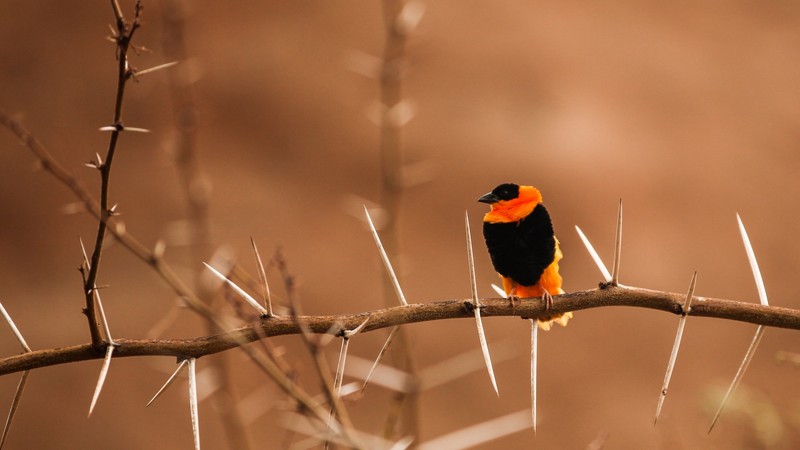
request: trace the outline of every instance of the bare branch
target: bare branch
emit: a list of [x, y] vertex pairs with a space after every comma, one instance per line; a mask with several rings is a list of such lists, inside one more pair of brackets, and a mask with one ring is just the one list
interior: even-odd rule
[[[555, 296], [557, 300], [547, 312], [539, 298], [523, 299], [514, 307], [505, 298], [481, 298], [483, 317], [510, 316], [524, 318], [537, 318], [565, 312], [612, 306], [635, 307], [658, 310], [680, 315], [686, 294], [664, 292], [626, 286], [579, 291]], [[232, 349], [243, 344], [274, 336], [300, 333], [300, 329], [292, 317], [276, 317], [219, 334], [187, 339], [115, 339], [114, 357], [148, 356], [199, 357]], [[297, 316], [298, 320], [312, 333], [325, 334], [337, 323], [343, 328], [356, 328], [368, 316], [372, 316], [362, 333], [402, 325], [437, 320], [475, 318], [463, 306], [472, 299], [459, 299], [380, 309], [364, 313], [327, 316]], [[713, 298], [694, 296], [689, 316], [717, 318], [774, 327], [800, 330], [800, 310]], [[0, 375], [53, 365], [101, 358], [89, 343], [69, 347], [41, 350], [0, 359]], [[279, 374], [280, 386], [288, 390], [292, 384], [275, 364], [259, 356], [257, 363], [262, 366], [267, 364]]]

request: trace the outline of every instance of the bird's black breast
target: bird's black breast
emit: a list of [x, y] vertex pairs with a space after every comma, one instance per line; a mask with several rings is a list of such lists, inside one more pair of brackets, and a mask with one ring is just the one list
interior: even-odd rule
[[484, 235], [490, 256], [495, 270], [503, 276], [511, 279], [523, 286], [536, 285], [544, 270], [553, 262], [555, 255], [555, 240], [553, 227], [549, 214], [543, 205], [539, 203], [528, 216], [518, 222], [502, 223], [492, 223], [484, 222]]

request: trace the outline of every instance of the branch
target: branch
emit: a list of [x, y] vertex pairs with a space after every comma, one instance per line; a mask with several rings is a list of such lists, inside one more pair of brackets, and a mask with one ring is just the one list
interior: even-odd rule
[[[321, 334], [328, 332], [337, 323], [341, 329], [353, 329], [362, 323], [366, 317], [371, 317], [362, 333], [399, 325], [446, 319], [472, 319], [474, 314], [464, 305], [472, 300], [462, 299], [387, 308], [362, 313], [331, 316], [274, 317], [262, 320], [260, 324], [247, 326], [216, 335], [187, 339], [164, 340], [160, 339], [115, 339], [116, 348], [113, 357], [148, 356], [169, 356], [181, 358], [197, 358], [235, 348], [243, 342], [253, 342], [263, 338], [301, 333], [300, 323], [311, 332]], [[523, 300], [514, 306], [506, 298], [481, 298], [483, 317], [517, 316], [525, 319], [571, 311], [614, 306], [639, 307], [680, 314], [686, 294], [663, 292], [631, 287], [618, 286], [581, 291], [555, 296], [553, 305], [549, 311], [545, 311], [545, 304], [538, 299]], [[720, 299], [693, 297], [690, 315], [732, 320], [766, 326], [800, 330], [800, 310]], [[0, 375], [48, 366], [101, 358], [105, 353], [99, 353], [88, 344], [37, 351], [0, 359]]]

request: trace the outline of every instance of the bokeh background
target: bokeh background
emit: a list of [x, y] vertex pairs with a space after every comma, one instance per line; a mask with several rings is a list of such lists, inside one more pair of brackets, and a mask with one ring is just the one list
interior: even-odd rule
[[[414, 181], [402, 192], [397, 263], [408, 299], [418, 303], [469, 296], [463, 227], [465, 209], [477, 231], [486, 206], [474, 201], [501, 181], [534, 184], [542, 190], [564, 252], [562, 267], [566, 291], [594, 288], [601, 278], [573, 229], [578, 224], [610, 264], [617, 202], [624, 198], [625, 216], [621, 279], [624, 284], [684, 293], [694, 270], [699, 272], [697, 295], [757, 302], [756, 292], [736, 226], [735, 213], [740, 212], [751, 236], [772, 304], [799, 309], [797, 272], [800, 267], [800, 155], [800, 6], [791, 1], [737, 2], [508, 2], [426, 1], [423, 17], [408, 43], [403, 93], [416, 115], [402, 129], [403, 156]], [[376, 204], [380, 199], [379, 129], [373, 122], [379, 95], [378, 81], [362, 74], [384, 50], [383, 18], [380, 1], [210, 2], [193, 2], [186, 10], [186, 69], [198, 115], [196, 131], [200, 168], [211, 188], [209, 208], [210, 251], [223, 250], [254, 272], [248, 239], [253, 236], [266, 256], [280, 246], [300, 283], [299, 294], [305, 314], [351, 313], [382, 307], [381, 268], [371, 237], [358, 214], [361, 203]], [[670, 314], [635, 308], [600, 308], [578, 312], [569, 327], [540, 335], [539, 432], [523, 431], [479, 448], [583, 448], [600, 436], [610, 448], [797, 448], [800, 444], [800, 367], [778, 362], [780, 352], [800, 353], [800, 333], [769, 328], [743, 382], [714, 432], [706, 434], [712, 416], [757, 327], [723, 320], [690, 318], [661, 421], [653, 428], [653, 414], [678, 320]], [[96, 130], [111, 121], [116, 74], [113, 44], [106, 40], [113, 17], [108, 2], [4, 1], [0, 5], [0, 108], [18, 115], [65, 166], [96, 193], [99, 177], [83, 164], [106, 149], [108, 135]], [[89, 340], [82, 308], [79, 237], [92, 242], [96, 224], [86, 214], [69, 214], [76, 199], [47, 173], [35, 169], [34, 158], [10, 132], [0, 131], [0, 298], [34, 349], [72, 345]], [[85, 418], [101, 362], [96, 361], [50, 367], [33, 372], [7, 448], [191, 448], [192, 438], [184, 381], [148, 409], [143, 406], [175, 367], [170, 357], [114, 360], [94, 417]], [[187, 208], [175, 166], [173, 104], [166, 71], [128, 84], [124, 123], [153, 130], [150, 134], [123, 134], [110, 190], [131, 233], [150, 246], [164, 237], [167, 258], [189, 282], [196, 276], [197, 253], [184, 246]], [[513, 317], [484, 320], [492, 349], [508, 351], [510, 358], [495, 364], [501, 397], [494, 396], [477, 353], [478, 371], [420, 396], [421, 442], [529, 407], [529, 324]], [[187, 337], [205, 334], [204, 322], [187, 310], [175, 311], [176, 298], [155, 273], [118, 245], [106, 249], [99, 283], [114, 337], [145, 338], [166, 315], [177, 314], [160, 336]], [[257, 448], [286, 446], [282, 394], [240, 354], [233, 352], [222, 357], [235, 367], [233, 384]], [[473, 321], [453, 320], [405, 327], [417, 367], [424, 368], [478, 347]], [[151, 50], [132, 57], [133, 65], [142, 69], [165, 62], [165, 2], [147, 1], [136, 41]], [[392, 394], [376, 387], [350, 409], [361, 429], [378, 432]], [[204, 448], [228, 447], [213, 401], [199, 404]], [[275, 339], [295, 364], [305, 386], [316, 392], [313, 368], [298, 337]], [[386, 332], [374, 332], [352, 341], [352, 354], [372, 359], [382, 344]], [[476, 242], [479, 291], [487, 297], [495, 277], [481, 242]], [[10, 405], [18, 376], [0, 378], [0, 405]], [[15, 355], [19, 348], [10, 332], [0, 331], [0, 355]], [[278, 276], [271, 274], [278, 302], [284, 294]], [[130, 16], [133, 3], [121, 2]]]

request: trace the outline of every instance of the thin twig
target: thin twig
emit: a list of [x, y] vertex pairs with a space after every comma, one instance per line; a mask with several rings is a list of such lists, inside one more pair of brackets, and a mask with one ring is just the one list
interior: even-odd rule
[[102, 343], [98, 321], [95, 309], [95, 301], [93, 293], [99, 272], [101, 255], [104, 245], [107, 226], [107, 218], [111, 216], [112, 212], [109, 208], [109, 195], [111, 168], [117, 148], [118, 139], [122, 128], [122, 110], [125, 86], [130, 77], [130, 71], [128, 59], [128, 51], [135, 32], [140, 25], [139, 16], [142, 7], [137, 1], [135, 17], [131, 24], [126, 21], [117, 2], [113, 0], [112, 5], [115, 15], [117, 28], [115, 38], [117, 49], [118, 66], [117, 77], [117, 90], [112, 123], [115, 129], [111, 134], [107, 148], [104, 163], [98, 167], [101, 179], [99, 210], [100, 219], [98, 223], [94, 249], [91, 256], [91, 262], [88, 273], [85, 278], [84, 289], [86, 293], [86, 313], [93, 345], [98, 346]]

